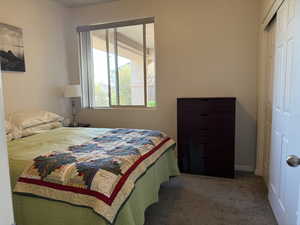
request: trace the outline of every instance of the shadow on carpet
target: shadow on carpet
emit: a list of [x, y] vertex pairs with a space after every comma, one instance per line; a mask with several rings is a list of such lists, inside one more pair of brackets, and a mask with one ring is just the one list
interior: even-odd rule
[[146, 221], [145, 225], [277, 225], [270, 206], [267, 200], [267, 191], [263, 183], [262, 178], [251, 175], [239, 175], [234, 179], [217, 178], [194, 175], [183, 174], [179, 177], [173, 178], [167, 183], [161, 186], [159, 202], [148, 208], [146, 212]]

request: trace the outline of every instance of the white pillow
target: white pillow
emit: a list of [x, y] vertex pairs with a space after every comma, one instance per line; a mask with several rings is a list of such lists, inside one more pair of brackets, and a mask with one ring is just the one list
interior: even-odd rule
[[21, 137], [25, 137], [44, 132], [49, 131], [49, 130], [57, 128], [62, 127], [62, 123], [57, 121], [56, 122], [52, 122], [44, 124], [42, 124], [37, 126], [26, 128], [21, 131]]
[[9, 142], [14, 139], [14, 138], [12, 133], [8, 133], [7, 135], [6, 133], [6, 138], [7, 142]]
[[20, 130], [40, 125], [52, 122], [63, 121], [64, 118], [54, 113], [49, 112], [45, 111], [34, 111], [30, 112], [16, 112], [9, 115], [8, 120]]
[[14, 139], [20, 138], [21, 137], [21, 133], [20, 129], [19, 129], [10, 122], [6, 120], [5, 121], [5, 126], [6, 134], [6, 138], [8, 142]]
[[9, 121], [5, 120], [5, 128], [6, 134], [10, 133], [12, 131], [13, 127], [11, 123]]

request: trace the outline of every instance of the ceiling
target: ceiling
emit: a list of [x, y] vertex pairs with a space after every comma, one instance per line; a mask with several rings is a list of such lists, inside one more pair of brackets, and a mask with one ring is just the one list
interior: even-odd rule
[[77, 7], [93, 4], [101, 3], [106, 2], [115, 1], [117, 0], [52, 0], [58, 2], [59, 2], [66, 6], [67, 7]]

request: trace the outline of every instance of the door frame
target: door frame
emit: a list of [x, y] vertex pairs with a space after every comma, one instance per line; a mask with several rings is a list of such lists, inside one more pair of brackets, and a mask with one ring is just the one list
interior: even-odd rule
[[264, 90], [266, 83], [266, 71], [267, 43], [268, 39], [267, 38], [267, 28], [273, 18], [282, 4], [286, 0], [276, 0], [272, 5], [268, 11], [266, 15], [262, 15], [262, 19], [261, 23], [259, 27], [259, 42], [258, 61], [257, 84], [258, 82], [257, 97], [257, 102], [258, 106], [257, 113], [257, 150], [256, 165], [255, 174], [259, 176], [265, 177], [264, 170], [264, 164], [267, 163], [265, 158], [266, 148], [265, 150], [266, 143], [266, 139], [264, 121], [266, 117], [266, 110], [265, 101], [266, 95]]

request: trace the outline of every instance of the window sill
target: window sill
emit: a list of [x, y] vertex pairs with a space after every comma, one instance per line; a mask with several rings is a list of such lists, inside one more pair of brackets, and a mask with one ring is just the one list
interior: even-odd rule
[[157, 107], [94, 107], [96, 108], [87, 109], [90, 110], [129, 110], [144, 111], [155, 111], [159, 108]]

